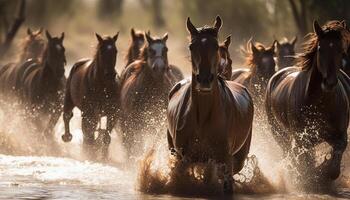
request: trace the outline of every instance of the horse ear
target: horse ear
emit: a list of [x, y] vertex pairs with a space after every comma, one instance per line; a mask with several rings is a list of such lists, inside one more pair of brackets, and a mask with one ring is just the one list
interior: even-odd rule
[[323, 32], [323, 31], [318, 22], [315, 20], [313, 23], [313, 27], [314, 31], [318, 37], [322, 36]]
[[272, 44], [269, 49], [270, 51], [274, 52], [275, 48], [275, 47], [277, 40], [274, 40]]
[[297, 37], [296, 35], [292, 40], [291, 43], [294, 47], [296, 43], [298, 38]]
[[259, 52], [259, 51], [254, 44], [254, 43], [251, 39], [250, 41], [251, 49], [253, 53], [254, 54], [258, 54]]
[[119, 34], [119, 32], [116, 32], [118, 33], [114, 35], [112, 39], [115, 41], [113, 42], [116, 42], [118, 38]]
[[231, 42], [231, 35], [230, 35], [225, 39], [224, 44], [226, 47], [227, 48], [228, 48]]
[[132, 38], [135, 38], [135, 32], [134, 28], [131, 28], [130, 35], [131, 33]]
[[97, 38], [99, 43], [102, 43], [103, 41], [102, 37], [97, 33], [95, 33], [96, 38]]
[[149, 44], [153, 42], [153, 38], [150, 36], [150, 32], [149, 31], [145, 33], [145, 35], [146, 39]]
[[165, 42], [167, 41], [168, 37], [168, 33], [165, 33], [163, 37], [162, 36], [162, 41]]
[[32, 31], [28, 26], [27, 30], [27, 34], [31, 36], [33, 35], [33, 32]]
[[218, 31], [219, 31], [222, 25], [222, 20], [219, 15], [218, 16], [217, 15], [214, 23], [214, 27], [218, 33]]
[[62, 43], [65, 35], [65, 34], [63, 31], [61, 34], [60, 40]]
[[51, 40], [52, 38], [52, 37], [48, 31], [46, 29], [45, 33], [48, 40]]
[[189, 17], [188, 16], [186, 23], [187, 30], [188, 30], [191, 35], [195, 35], [198, 34], [198, 30], [196, 28], [192, 23]]
[[344, 19], [342, 22], [341, 20], [341, 24], [346, 30], [347, 28], [346, 21]]

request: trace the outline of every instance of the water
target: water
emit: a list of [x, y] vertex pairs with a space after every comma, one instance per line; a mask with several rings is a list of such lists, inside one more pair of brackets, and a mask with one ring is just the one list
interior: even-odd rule
[[[169, 174], [169, 157], [166, 145], [165, 134], [160, 134], [154, 137], [148, 137], [143, 148], [144, 155], [140, 156], [136, 161], [127, 159], [117, 131], [112, 134], [112, 142], [110, 148], [110, 161], [103, 163], [94, 162], [85, 160], [81, 151], [82, 134], [80, 127], [80, 114], [77, 110], [73, 111], [75, 115], [71, 123], [71, 131], [73, 135], [72, 143], [62, 143], [59, 136], [63, 133], [62, 118], [55, 129], [55, 139], [60, 150], [54, 149], [43, 144], [37, 140], [35, 131], [30, 130], [29, 125], [24, 123], [20, 116], [9, 116], [4, 112], [0, 110], [0, 133], [1, 139], [0, 144], [0, 199], [182, 199], [191, 197], [179, 194], [175, 195], [168, 194], [171, 189], [163, 179], [157, 180], [157, 173]], [[250, 154], [256, 156], [260, 176], [256, 176], [255, 167], [247, 165], [243, 171], [244, 177], [254, 177], [252, 182], [241, 184], [240, 193], [229, 199], [350, 199], [350, 179], [346, 178], [350, 171], [344, 164], [343, 175], [335, 184], [334, 194], [306, 194], [294, 188], [288, 177], [284, 176], [285, 161], [281, 157], [280, 151], [267, 131], [266, 123], [254, 124], [255, 133]], [[141, 191], [143, 187], [158, 183], [155, 191], [151, 194], [147, 194]], [[145, 162], [147, 153], [154, 149], [154, 155], [149, 164]], [[185, 186], [192, 191], [202, 187], [191, 183]], [[199, 199], [211, 198], [215, 196], [197, 196], [190, 196]], [[349, 160], [346, 154], [345, 163]], [[159, 129], [160, 133], [165, 130]], [[216, 197], [224, 197], [220, 195]]]

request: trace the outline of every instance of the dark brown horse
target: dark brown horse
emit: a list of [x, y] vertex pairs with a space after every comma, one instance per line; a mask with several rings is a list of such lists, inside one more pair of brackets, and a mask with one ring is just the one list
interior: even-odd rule
[[[43, 29], [33, 32], [29, 27], [27, 30], [27, 35], [21, 44], [22, 51], [17, 62], [9, 63], [4, 66], [0, 68], [0, 74], [3, 73], [0, 77], [0, 82], [4, 83], [0, 87], [0, 91], [5, 92], [12, 97], [14, 96], [13, 91], [14, 93], [17, 89], [21, 79], [27, 67], [33, 63], [38, 62], [42, 55], [45, 46], [45, 42], [41, 35]], [[25, 61], [26, 63], [22, 65]]]
[[[96, 34], [98, 42], [94, 58], [80, 61], [74, 64], [67, 81], [67, 84], [65, 93], [63, 118], [65, 127], [65, 133], [62, 137], [63, 141], [67, 142], [71, 140], [72, 136], [70, 132], [69, 124], [70, 120], [73, 116], [72, 108], [77, 107], [81, 110], [82, 114], [83, 148], [85, 152], [91, 158], [95, 158], [97, 151], [102, 150], [102, 159], [106, 159], [108, 154], [108, 147], [111, 139], [110, 134], [116, 122], [119, 105], [119, 89], [120, 89], [118, 77], [115, 69], [117, 50], [115, 43], [118, 37], [118, 34], [112, 37], [106, 37], [102, 38], [100, 35]], [[97, 140], [95, 138], [95, 132], [97, 129], [98, 123], [101, 127], [106, 126], [106, 131], [100, 130]], [[102, 125], [101, 118], [105, 116], [107, 117], [106, 125]]]
[[[154, 38], [149, 35], [149, 33], [146, 33], [146, 43], [143, 49], [142, 48], [140, 59], [134, 62], [126, 68], [122, 76], [121, 99], [121, 105], [123, 117], [123, 121], [121, 125], [125, 138], [124, 138], [126, 145], [140, 144], [142, 140], [140, 133], [145, 127], [151, 127], [158, 126], [165, 118], [165, 111], [168, 100], [168, 93], [173, 85], [179, 80], [173, 72], [171, 67], [168, 63], [168, 58], [167, 53], [168, 49], [166, 43], [168, 36], [166, 33], [162, 38]], [[132, 149], [131, 153], [137, 152], [137, 150]]]
[[43, 30], [44, 29], [40, 29], [36, 31], [32, 31], [29, 27], [27, 30], [27, 35], [23, 41], [21, 46], [23, 47], [22, 53], [20, 55], [19, 59], [19, 63], [21, 63], [29, 59], [37, 59], [41, 56], [45, 46], [45, 41], [42, 36], [41, 34]]
[[140, 51], [143, 46], [145, 42], [144, 35], [144, 33], [140, 31], [135, 31], [134, 28], [131, 28], [131, 33], [130, 31], [131, 36], [131, 40], [126, 57], [126, 63], [125, 68], [130, 64], [139, 58], [140, 54]]
[[220, 44], [219, 47], [220, 60], [218, 68], [218, 74], [224, 78], [226, 80], [230, 80], [232, 76], [232, 62], [229, 51], [229, 46], [231, 42], [231, 36], [228, 36], [223, 43]]
[[[349, 120], [349, 78], [340, 69], [342, 62], [342, 56], [346, 49], [349, 43], [349, 33], [345, 28], [345, 24], [338, 21], [329, 22], [321, 28], [315, 20], [314, 25], [314, 33], [309, 33], [309, 39], [304, 45], [304, 49], [299, 61], [296, 66], [284, 69], [275, 74], [270, 80], [267, 88], [266, 101], [266, 110], [269, 122], [271, 125], [274, 138], [283, 150], [285, 154], [290, 154], [295, 165], [305, 183], [314, 183], [323, 184], [336, 179], [339, 175], [341, 170], [340, 166], [343, 153], [347, 145], [347, 131]], [[320, 166], [316, 167], [313, 155], [313, 147], [324, 142], [328, 143], [332, 148], [331, 157], [323, 162]]]
[[[66, 62], [65, 53], [65, 49], [63, 45], [64, 33], [62, 33], [61, 37], [52, 37], [46, 30], [47, 43], [41, 57], [37, 60], [28, 60], [22, 64], [17, 66], [11, 67], [6, 66], [0, 69], [0, 83], [3, 94], [9, 94], [9, 91], [14, 89], [16, 97], [18, 97], [25, 107], [28, 112], [30, 118], [37, 126], [40, 131], [44, 130], [44, 136], [52, 141], [52, 136], [51, 132], [60, 116], [61, 112], [65, 80], [64, 75], [64, 67]], [[43, 119], [49, 119], [48, 123], [44, 128], [42, 123]], [[17, 72], [23, 72], [23, 75], [18, 75]]]
[[286, 67], [289, 67], [294, 65], [295, 63], [295, 55], [296, 57], [295, 50], [295, 45], [297, 41], [297, 37], [295, 37], [290, 41], [289, 42], [287, 38], [285, 38], [281, 41], [277, 41], [276, 43], [276, 47], [277, 65], [277, 70], [280, 70]]
[[218, 15], [213, 27], [206, 26], [197, 29], [191, 22], [189, 18], [187, 20], [187, 29], [191, 36], [191, 42], [189, 47], [191, 52], [192, 72], [192, 81], [181, 81], [172, 89], [169, 95], [169, 103], [167, 111], [168, 125], [168, 129], [167, 136], [170, 150], [179, 157], [192, 163], [207, 162], [212, 159], [218, 164], [224, 165], [219, 172], [223, 173], [224, 177], [223, 184], [225, 193], [232, 193], [232, 175], [238, 173], [242, 168], [249, 151], [252, 134], [253, 106], [252, 100], [246, 88], [241, 85], [231, 81], [224, 81], [218, 74], [218, 67], [220, 60], [219, 54], [218, 33], [222, 23], [221, 19]]
[[251, 68], [247, 69], [238, 69], [233, 71], [232, 74], [231, 80], [242, 84], [248, 88], [254, 99], [254, 103], [258, 111], [263, 104], [263, 102], [267, 84], [270, 78], [275, 72], [274, 50], [275, 46], [275, 40], [270, 47], [266, 47], [258, 42], [256, 46], [250, 39], [247, 44], [247, 48], [242, 52], [246, 54], [246, 64]]

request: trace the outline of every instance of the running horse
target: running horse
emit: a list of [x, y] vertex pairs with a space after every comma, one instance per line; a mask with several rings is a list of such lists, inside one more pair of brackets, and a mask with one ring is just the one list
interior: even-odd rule
[[226, 80], [230, 80], [232, 76], [232, 62], [231, 57], [229, 51], [229, 46], [231, 42], [231, 36], [229, 36], [225, 39], [226, 40], [219, 45], [219, 50], [220, 60], [218, 68], [218, 74], [224, 78]]
[[126, 63], [125, 68], [130, 64], [139, 58], [141, 48], [142, 48], [145, 42], [144, 35], [144, 33], [140, 31], [135, 31], [134, 28], [131, 28], [130, 34], [131, 36], [131, 40], [126, 57]]
[[[282, 149], [285, 155], [290, 155], [294, 164], [300, 175], [306, 187], [323, 184], [334, 180], [339, 177], [341, 169], [341, 163], [342, 155], [347, 145], [347, 131], [349, 120], [349, 93], [350, 95], [349, 78], [340, 69], [342, 62], [342, 56], [349, 44], [349, 31], [347, 30], [344, 22], [334, 21], [329, 22], [322, 27], [315, 20], [313, 24], [314, 32], [308, 35], [309, 39], [305, 42], [303, 52], [296, 66], [283, 69], [274, 75], [268, 83], [266, 97], [266, 110], [269, 122], [272, 128], [272, 132], [275, 139]], [[315, 159], [313, 156], [315, 146], [324, 142], [328, 143], [332, 148], [331, 157], [318, 166], [315, 165]]]
[[121, 128], [124, 134], [124, 142], [132, 156], [133, 155], [137, 154], [138, 150], [130, 147], [135, 146], [139, 147], [144, 137], [139, 134], [148, 126], [148, 130], [155, 130], [165, 119], [165, 112], [168, 100], [168, 93], [179, 79], [173, 71], [171, 66], [168, 62], [168, 49], [166, 42], [168, 38], [168, 34], [166, 34], [160, 38], [152, 38], [149, 33], [145, 33], [146, 43], [141, 52], [139, 60], [135, 61], [125, 69], [122, 80], [121, 93], [121, 97], [122, 119]]
[[251, 67], [248, 69], [237, 69], [232, 72], [231, 80], [242, 84], [247, 87], [251, 94], [254, 100], [254, 103], [259, 114], [260, 108], [263, 107], [263, 102], [267, 84], [269, 80], [275, 72], [274, 50], [275, 46], [275, 40], [270, 47], [266, 47], [260, 43], [254, 44], [251, 38], [247, 43], [246, 49], [241, 49], [246, 55], [246, 64]]
[[191, 42], [189, 48], [191, 53], [192, 71], [192, 80], [182, 81], [176, 84], [172, 89], [169, 95], [169, 102], [167, 111], [168, 127], [167, 136], [170, 151], [182, 160], [192, 163], [205, 163], [213, 159], [220, 167], [220, 172], [223, 176], [223, 192], [229, 194], [233, 192], [232, 185], [233, 181], [232, 176], [240, 171], [249, 152], [252, 134], [253, 109], [253, 103], [248, 91], [245, 87], [232, 81], [224, 81], [222, 77], [218, 76], [218, 68], [220, 60], [219, 54], [218, 33], [222, 24], [221, 18], [217, 16], [213, 27], [206, 26], [197, 29], [192, 23], [188, 17], [187, 22], [187, 28], [191, 37]]
[[277, 65], [277, 70], [280, 70], [287, 67], [293, 66], [295, 61], [295, 55], [296, 57], [295, 50], [295, 45], [297, 41], [297, 37], [295, 37], [290, 41], [289, 42], [287, 38], [285, 38], [281, 41], [276, 40], [276, 47]]
[[28, 66], [36, 62], [38, 62], [42, 55], [43, 50], [45, 46], [45, 40], [41, 37], [42, 29], [36, 31], [32, 31], [29, 27], [27, 30], [27, 36], [23, 40], [21, 44], [22, 51], [19, 56], [18, 61], [6, 64], [0, 68], [0, 74], [3, 74], [0, 77], [0, 82], [3, 83], [0, 87], [0, 91], [8, 96], [14, 97], [15, 95], [14, 93], [17, 91], [22, 77], [24, 73]]
[[[64, 142], [69, 142], [72, 138], [69, 124], [70, 120], [73, 116], [72, 108], [77, 107], [81, 110], [82, 114], [83, 149], [87, 156], [92, 159], [97, 157], [100, 151], [103, 160], [108, 158], [108, 149], [111, 139], [110, 134], [116, 123], [118, 117], [119, 107], [119, 93], [120, 85], [115, 68], [116, 63], [117, 49], [115, 44], [118, 37], [118, 33], [112, 37], [109, 36], [103, 37], [96, 33], [96, 37], [98, 41], [95, 56], [91, 59], [85, 59], [75, 63], [67, 80], [67, 84], [65, 94], [63, 112], [63, 116], [65, 132], [62, 138]], [[102, 117], [106, 117], [106, 125], [103, 124]], [[95, 140], [95, 131], [98, 131], [98, 136]], [[96, 130], [99, 124], [101, 130]]]
[[[61, 114], [63, 98], [63, 93], [65, 82], [64, 71], [65, 71], [64, 67], [66, 63], [65, 50], [63, 45], [64, 33], [62, 33], [60, 37], [52, 37], [48, 31], [46, 31], [47, 43], [40, 58], [35, 60], [29, 59], [20, 65], [12, 67], [4, 67], [0, 69], [0, 83], [3, 94], [9, 94], [9, 92], [14, 86], [16, 92], [14, 94], [25, 107], [29, 118], [40, 132], [44, 131], [43, 138], [49, 142], [53, 142], [53, 136], [52, 132]], [[42, 123], [43, 119], [50, 119], [46, 125]], [[11, 80], [12, 77], [18, 77], [18, 79]], [[20, 72], [24, 74], [18, 74]]]

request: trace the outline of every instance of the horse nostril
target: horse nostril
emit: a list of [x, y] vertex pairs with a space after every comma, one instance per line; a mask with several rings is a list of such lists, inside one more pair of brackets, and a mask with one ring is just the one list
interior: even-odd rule
[[200, 82], [200, 76], [198, 75], [196, 75], [196, 78], [197, 82]]

